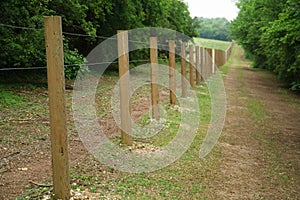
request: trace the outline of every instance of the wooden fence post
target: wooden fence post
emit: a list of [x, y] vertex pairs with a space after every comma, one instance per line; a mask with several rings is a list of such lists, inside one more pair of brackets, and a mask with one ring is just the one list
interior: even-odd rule
[[121, 125], [121, 138], [123, 144], [131, 146], [132, 145], [131, 130], [131, 108], [130, 104], [129, 87], [129, 69], [128, 36], [128, 31], [118, 31], [118, 51], [119, 59], [118, 59], [120, 83], [120, 103]]
[[201, 81], [200, 65], [200, 47], [198, 46], [196, 46], [196, 84], [199, 85], [200, 85]]
[[176, 102], [176, 97], [175, 93], [176, 89], [175, 70], [175, 41], [171, 40], [169, 42], [169, 56], [170, 74], [170, 101], [171, 105], [174, 105]]
[[228, 62], [229, 58], [229, 48], [230, 48], [229, 46], [226, 50], [226, 62]]
[[212, 67], [212, 50], [211, 48], [207, 48], [206, 51], [207, 65], [207, 78], [211, 76], [212, 69], [211, 65]]
[[211, 55], [212, 59], [211, 57], [212, 61], [212, 74], [214, 74], [216, 70], [215, 67], [216, 59], [215, 61], [216, 57], [215, 54], [215, 50], [213, 47], [212, 52], [212, 57]]
[[200, 66], [201, 64], [200, 69], [200, 71], [202, 78], [200, 79], [204, 80], [204, 73], [205, 59], [204, 52], [205, 54], [204, 47], [201, 47], [200, 50], [201, 59]]
[[186, 82], [187, 78], [186, 65], [186, 43], [182, 43], [181, 48], [181, 72], [182, 76], [181, 80], [182, 88], [182, 96], [183, 98], [187, 97], [187, 86]]
[[204, 48], [204, 74], [203, 75], [206, 80], [208, 75], [207, 69], [208, 65], [208, 53], [207, 48]]
[[66, 117], [65, 87], [64, 66], [62, 31], [61, 17], [55, 16], [47, 17], [44, 17], [45, 22], [45, 40], [46, 46], [47, 68], [48, 83], [50, 115], [51, 139], [52, 166], [53, 170], [53, 176], [54, 198], [66, 200], [70, 198], [70, 184], [69, 171], [68, 148], [67, 136]]
[[193, 45], [190, 45], [189, 48], [189, 55], [190, 71], [190, 84], [192, 89], [194, 89], [194, 49]]
[[155, 37], [150, 37], [150, 54], [151, 72], [151, 93], [152, 111], [152, 118], [158, 121], [160, 117], [159, 114], [159, 109], [158, 105], [159, 101], [159, 91], [157, 82], [158, 80], [158, 55], [157, 42], [157, 38]]

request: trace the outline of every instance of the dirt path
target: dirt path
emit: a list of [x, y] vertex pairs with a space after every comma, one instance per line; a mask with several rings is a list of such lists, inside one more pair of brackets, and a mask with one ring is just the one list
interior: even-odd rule
[[226, 123], [219, 143], [222, 147], [222, 161], [220, 166], [214, 171], [214, 175], [207, 184], [209, 185], [209, 199], [300, 199], [300, 100], [299, 96], [287, 92], [270, 73], [249, 69], [249, 64], [244, 60], [242, 50], [237, 48], [234, 55], [234, 62], [227, 76], [225, 83], [228, 103]]

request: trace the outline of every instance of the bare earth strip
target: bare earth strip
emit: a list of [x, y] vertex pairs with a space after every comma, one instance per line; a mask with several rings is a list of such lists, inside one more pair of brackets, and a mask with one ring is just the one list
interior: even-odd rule
[[208, 191], [207, 198], [212, 199], [300, 199], [300, 101], [299, 96], [285, 92], [279, 91], [285, 91], [272, 74], [250, 69], [248, 64], [243, 58], [243, 52], [238, 46], [234, 58], [234, 62], [226, 78], [225, 84], [227, 95], [227, 118], [219, 144], [222, 148], [222, 160], [221, 164], [213, 173], [213, 177], [207, 181], [208, 187]]

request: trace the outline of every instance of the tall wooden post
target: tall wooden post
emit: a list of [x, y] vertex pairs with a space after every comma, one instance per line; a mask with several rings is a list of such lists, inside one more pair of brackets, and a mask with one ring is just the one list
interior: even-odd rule
[[211, 75], [211, 68], [212, 62], [211, 58], [212, 54], [212, 50], [210, 48], [206, 48], [206, 64], [207, 62], [206, 69], [206, 78], [210, 77]]
[[204, 54], [205, 50], [204, 52], [204, 47], [201, 47], [200, 49], [200, 53], [201, 57], [200, 55], [201, 59], [200, 67], [200, 71], [202, 78], [203, 81], [204, 79], [204, 71], [205, 59]]
[[192, 89], [194, 89], [194, 49], [193, 45], [190, 45], [189, 48], [189, 55], [190, 71], [190, 84]]
[[208, 72], [207, 73], [208, 69], [207, 71], [208, 63], [208, 58], [207, 54], [208, 56], [207, 48], [204, 48], [204, 65], [203, 72], [203, 76], [205, 79], [206, 81], [208, 74], [207, 76]]
[[169, 42], [169, 56], [170, 74], [170, 102], [173, 106], [176, 102], [176, 97], [175, 93], [176, 89], [175, 70], [175, 41], [171, 40]]
[[216, 60], [214, 59], [216, 59], [215, 50], [213, 47], [212, 52], [212, 57], [211, 55], [212, 59], [212, 74], [214, 74], [216, 70], [215, 67]]
[[228, 62], [229, 58], [229, 51], [230, 47], [229, 46], [226, 50], [226, 62]]
[[201, 81], [200, 65], [200, 47], [198, 46], [196, 46], [196, 84], [199, 85], [200, 85]]
[[50, 114], [51, 140], [52, 166], [53, 170], [53, 174], [54, 198], [66, 200], [70, 198], [70, 184], [69, 171], [68, 148], [67, 136], [66, 117], [65, 87], [64, 66], [62, 31], [61, 17], [55, 16], [44, 17], [45, 22], [45, 40], [46, 46], [47, 68], [48, 83]]
[[186, 82], [187, 78], [186, 65], [186, 43], [182, 43], [181, 48], [181, 72], [182, 76], [181, 80], [182, 88], [182, 96], [183, 98], [187, 97], [187, 86]]
[[158, 82], [158, 55], [157, 42], [157, 38], [155, 37], [150, 37], [150, 54], [151, 72], [151, 93], [152, 111], [152, 118], [156, 120], [159, 120], [160, 116], [159, 115], [159, 109], [158, 105], [159, 101], [159, 90], [157, 82]]
[[123, 144], [128, 145], [132, 145], [131, 130], [131, 111], [129, 89], [129, 69], [128, 36], [128, 31], [118, 31], [118, 53], [119, 57], [118, 62], [119, 66], [120, 88], [120, 102], [121, 124], [121, 139]]

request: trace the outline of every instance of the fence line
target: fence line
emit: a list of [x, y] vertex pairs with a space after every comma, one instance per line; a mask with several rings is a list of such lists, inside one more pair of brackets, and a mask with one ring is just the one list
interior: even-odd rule
[[[116, 40], [117, 42], [117, 37], [100, 36], [98, 35], [82, 34], [78, 33], [64, 32], [63, 30], [62, 34], [65, 35], [81, 37], [91, 37], [95, 38], [111, 40]], [[42, 28], [35, 28], [19, 26], [12, 25], [0, 23], [0, 26], [15, 29], [29, 30], [34, 31], [40, 31], [44, 29]], [[135, 40], [128, 40], [129, 42], [138, 44], [142, 44], [149, 45], [149, 43], [145, 42], [143, 42]], [[161, 46], [168, 47], [168, 44], [158, 44], [158, 46]]]
[[[151, 41], [146, 43], [132, 40], [128, 40], [128, 31], [118, 32], [117, 38], [111, 38], [99, 36], [93, 36], [81, 34], [62, 32], [61, 17], [50, 17], [45, 17], [45, 38], [47, 46], [47, 67], [40, 68], [47, 68], [48, 74], [48, 85], [50, 104], [50, 118], [51, 134], [53, 181], [55, 198], [60, 199], [69, 199], [70, 194], [69, 167], [67, 144], [66, 123], [65, 108], [66, 110], [64, 87], [64, 67], [78, 65], [64, 65], [63, 61], [62, 40], [62, 35], [66, 34], [85, 37], [100, 37], [103, 39], [115, 39], [118, 43], [118, 52], [119, 58], [117, 62], [119, 66], [120, 86], [120, 106], [122, 133], [122, 142], [128, 145], [132, 145], [132, 140], [130, 135], [131, 131], [131, 126], [129, 86], [130, 82], [129, 75], [129, 55], [128, 48], [129, 42], [133, 42], [150, 45]], [[204, 81], [216, 72], [215, 68], [217, 63], [226, 63], [229, 57], [232, 52], [233, 44], [231, 43], [227, 50], [220, 53], [214, 49], [206, 48], [202, 51], [203, 47], [197, 48], [195, 57], [195, 46], [190, 44], [188, 47], [189, 53], [189, 59], [185, 57], [181, 59], [182, 74], [186, 74], [186, 62], [189, 63], [190, 82], [191, 88], [193, 91], [195, 79], [194, 75], [200, 72], [203, 80]], [[175, 90], [174, 86], [175, 80], [174, 72], [175, 64], [175, 40], [169, 40], [169, 58], [170, 71], [170, 82], [171, 88]], [[42, 30], [40, 29], [0, 24], [2, 26], [27, 30]], [[187, 48], [184, 43], [180, 45], [182, 55], [185, 55]], [[170, 90], [170, 103], [175, 105], [175, 97]], [[109, 64], [112, 62], [81, 64], [84, 66], [104, 64]], [[150, 59], [152, 64], [156, 63], [157, 59]], [[4, 68], [2, 71], [10, 69], [10, 70], [18, 68]], [[149, 62], [149, 60], [135, 60], [136, 62], [141, 61]], [[156, 44], [156, 46], [162, 45], [167, 46], [163, 44]], [[59, 48], [59, 54], [55, 53]], [[39, 69], [37, 68], [25, 68], [28, 69]], [[197, 65], [195, 68], [195, 62]]]

